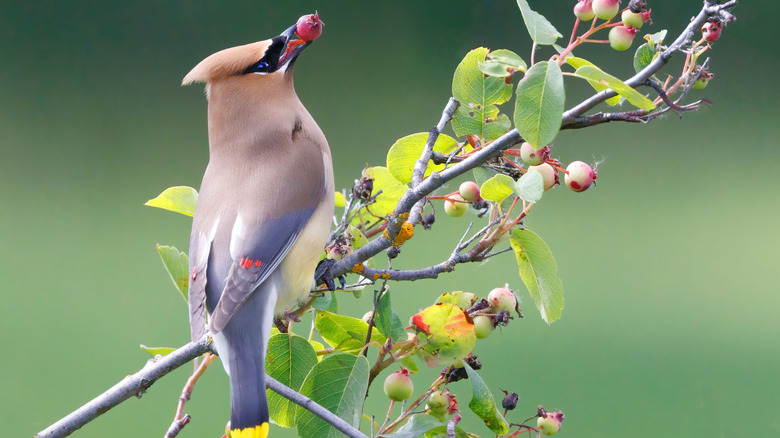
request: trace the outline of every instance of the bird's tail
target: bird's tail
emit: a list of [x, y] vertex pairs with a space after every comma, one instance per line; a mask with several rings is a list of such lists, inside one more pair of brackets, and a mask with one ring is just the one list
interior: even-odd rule
[[222, 331], [215, 338], [218, 351], [229, 375], [231, 399], [231, 438], [267, 438], [269, 429], [269, 412], [267, 404], [264, 367], [268, 341], [273, 319], [273, 311], [276, 301], [276, 291], [272, 280], [259, 286], [237, 311]]

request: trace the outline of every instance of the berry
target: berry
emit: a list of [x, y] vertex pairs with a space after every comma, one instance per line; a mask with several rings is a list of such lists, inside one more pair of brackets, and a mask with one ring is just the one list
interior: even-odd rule
[[397, 401], [402, 401], [408, 399], [411, 395], [413, 391], [413, 384], [409, 376], [408, 370], [404, 369], [391, 374], [385, 379], [383, 387], [386, 396], [392, 400]]
[[313, 41], [321, 35], [324, 23], [319, 18], [318, 13], [301, 16], [297, 22], [297, 25], [295, 33], [302, 41]]
[[465, 200], [473, 202], [479, 199], [480, 192], [479, 187], [475, 182], [471, 181], [467, 181], [462, 183], [459, 187], [459, 193], [461, 197]]
[[477, 339], [482, 339], [487, 338], [493, 330], [493, 324], [490, 317], [483, 315], [478, 315], [473, 318]]
[[424, 229], [429, 230], [434, 223], [435, 221], [435, 215], [433, 214], [428, 214], [423, 217], [423, 218], [421, 223], [424, 228]]
[[704, 39], [708, 42], [713, 42], [717, 40], [720, 36], [722, 30], [722, 26], [721, 22], [717, 21], [718, 22], [708, 22], [704, 24], [701, 30], [703, 34]]
[[428, 397], [426, 408], [432, 415], [442, 420], [443, 420], [446, 415], [451, 415], [458, 411], [455, 396], [450, 394], [448, 389], [434, 392]]
[[560, 430], [565, 415], [560, 411], [556, 412], [547, 412], [542, 416], [538, 417], [537, 423], [537, 427], [539, 427], [540, 431], [543, 436], [549, 436], [557, 434]]
[[503, 312], [501, 311], [510, 312], [516, 308], [517, 302], [515, 294], [509, 289], [504, 287], [505, 288], [495, 288], [489, 293], [487, 299], [490, 305], [491, 309], [497, 312]]
[[519, 400], [519, 397], [517, 393], [510, 393], [505, 390], [501, 390], [506, 394], [502, 401], [502, 407], [506, 410], [514, 410], [516, 407]]
[[629, 10], [624, 10], [621, 17], [624, 25], [628, 27], [632, 27], [636, 29], [640, 29], [644, 23], [645, 19], [644, 21], [642, 14], [633, 12]]
[[546, 191], [553, 187], [554, 185], [558, 183], [558, 175], [555, 169], [551, 165], [546, 163], [543, 163], [537, 166], [530, 166], [529, 169], [535, 169], [541, 174], [543, 179], [544, 189]]
[[593, 183], [596, 177], [596, 175], [589, 165], [581, 161], [574, 161], [566, 168], [565, 183], [570, 189], [576, 192], [581, 192], [589, 188]]
[[699, 90], [705, 89], [709, 81], [709, 78], [706, 78], [698, 77], [693, 84], [693, 88]]
[[457, 194], [455, 195], [451, 195], [448, 197], [459, 202], [454, 202], [449, 200], [445, 200], [444, 205], [445, 212], [449, 215], [453, 217], [459, 217], [465, 214], [468, 208], [468, 204], [464, 202], [463, 203], [464, 199], [461, 195]]
[[634, 37], [636, 34], [636, 29], [632, 27], [620, 26], [610, 29], [609, 38], [610, 46], [614, 49], [620, 51], [624, 51], [631, 47]]
[[592, 4], [593, 0], [580, 0], [574, 7], [574, 14], [579, 20], [584, 21], [589, 21], [593, 19], [595, 15], [592, 8]]
[[610, 20], [616, 16], [619, 10], [620, 0], [593, 0], [592, 7], [594, 13], [597, 18], [604, 20]]
[[525, 164], [530, 165], [538, 165], [546, 161], [547, 158], [549, 158], [550, 148], [547, 146], [537, 150], [531, 144], [527, 142], [523, 142], [520, 149], [520, 154], [522, 159]]

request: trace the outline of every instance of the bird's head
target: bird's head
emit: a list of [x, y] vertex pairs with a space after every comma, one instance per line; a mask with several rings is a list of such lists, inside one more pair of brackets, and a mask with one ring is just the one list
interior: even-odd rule
[[[209, 84], [222, 80], [241, 76], [254, 75], [273, 77], [290, 77], [296, 58], [312, 42], [297, 38], [297, 34], [307, 37], [301, 30], [310, 31], [312, 26], [321, 31], [322, 23], [317, 15], [308, 15], [301, 18], [298, 23], [290, 27], [279, 35], [267, 40], [226, 49], [215, 53], [206, 58], [197, 65], [184, 77], [182, 84], [187, 85], [198, 82], [204, 82]], [[314, 38], [308, 37], [313, 40], [319, 33]]]

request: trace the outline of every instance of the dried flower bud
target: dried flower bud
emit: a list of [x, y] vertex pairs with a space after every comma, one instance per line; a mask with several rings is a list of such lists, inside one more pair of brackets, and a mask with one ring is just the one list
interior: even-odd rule
[[506, 410], [514, 410], [516, 407], [519, 400], [519, 397], [517, 393], [510, 393], [505, 390], [501, 390], [506, 394], [502, 401], [502, 407]]

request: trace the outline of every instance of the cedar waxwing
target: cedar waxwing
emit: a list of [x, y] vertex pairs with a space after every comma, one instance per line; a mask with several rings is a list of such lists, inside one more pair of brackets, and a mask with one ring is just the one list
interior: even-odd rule
[[208, 312], [208, 326], [230, 381], [231, 405], [231, 433], [234, 438], [267, 437], [269, 416], [266, 394], [264, 365], [268, 340], [274, 317], [283, 314], [309, 296], [315, 269], [327, 239], [334, 210], [334, 184], [330, 150], [322, 131], [299, 100], [293, 86], [293, 67], [297, 57], [311, 42], [292, 40], [297, 26], [292, 26], [280, 35], [268, 40], [222, 50], [201, 61], [183, 80], [183, 85], [205, 81], [208, 107], [209, 162], [203, 178], [194, 215], [189, 254], [190, 283], [189, 303], [192, 340], [200, 339], [206, 332], [206, 308]]

